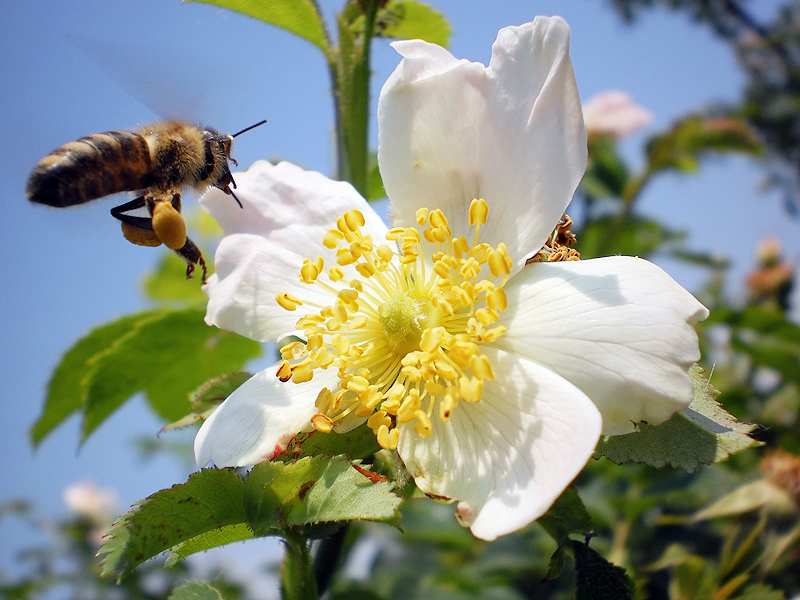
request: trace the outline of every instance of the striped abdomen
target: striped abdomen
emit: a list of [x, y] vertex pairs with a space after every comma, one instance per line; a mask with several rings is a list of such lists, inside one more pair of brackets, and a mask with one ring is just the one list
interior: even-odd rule
[[144, 189], [153, 184], [152, 162], [148, 143], [142, 135], [127, 131], [112, 131], [107, 133], [94, 134], [66, 144], [49, 154], [38, 163], [29, 177], [26, 188], [26, 195], [30, 201], [57, 207], [65, 207], [83, 203], [118, 192]]

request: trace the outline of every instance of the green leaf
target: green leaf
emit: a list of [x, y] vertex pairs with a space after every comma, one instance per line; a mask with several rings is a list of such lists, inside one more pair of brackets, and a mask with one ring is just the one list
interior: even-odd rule
[[56, 369], [50, 384], [44, 412], [32, 430], [35, 444], [72, 413], [82, 409], [84, 413], [82, 436], [83, 440], [125, 401], [137, 392], [143, 391], [154, 410], [166, 420], [175, 420], [190, 411], [188, 393], [212, 376], [239, 369], [247, 361], [261, 354], [260, 343], [207, 326], [203, 320], [204, 308], [149, 311], [126, 317], [92, 331], [69, 351]]
[[176, 421], [165, 426], [163, 431], [181, 428], [204, 420], [235, 390], [252, 376], [249, 372], [237, 371], [210, 379], [188, 395], [192, 410], [189, 414]]
[[190, 555], [228, 544], [252, 539], [256, 537], [251, 528], [245, 523], [235, 523], [210, 530], [178, 544], [170, 548], [170, 554], [165, 562], [165, 567], [171, 567]]
[[733, 152], [755, 155], [761, 155], [763, 149], [755, 133], [742, 121], [731, 117], [717, 118], [707, 118], [692, 116], [676, 123], [670, 131], [653, 137], [648, 143], [647, 152], [649, 160], [648, 171], [652, 173], [660, 170], [675, 169], [687, 173], [695, 172], [699, 167], [699, 160], [706, 155]]
[[714, 252], [708, 252], [694, 251], [682, 249], [676, 249], [669, 252], [672, 257], [688, 264], [699, 266], [721, 271], [731, 268], [731, 262], [729, 258], [718, 253]]
[[783, 592], [764, 584], [758, 583], [749, 586], [743, 590], [741, 595], [736, 596], [734, 600], [785, 600], [785, 596]]
[[695, 364], [690, 370], [695, 389], [694, 399], [688, 408], [675, 415], [669, 420], [657, 426], [642, 424], [636, 432], [624, 435], [607, 437], [600, 441], [595, 452], [595, 458], [602, 456], [618, 464], [629, 462], [642, 463], [657, 467], [669, 465], [691, 472], [697, 469], [699, 465], [717, 463], [735, 453], [760, 444], [748, 436], [755, 426], [741, 423], [724, 410], [714, 398], [719, 392], [709, 383], [700, 367]]
[[796, 510], [796, 505], [790, 493], [766, 479], [759, 479], [739, 486], [696, 513], [692, 517], [693, 522], [729, 516], [739, 515], [759, 509], [766, 506], [769, 513], [786, 516], [793, 514]]
[[212, 378], [207, 381], [190, 394], [190, 403], [194, 411], [203, 411], [209, 408], [215, 408], [244, 383], [252, 377], [252, 374], [242, 371], [236, 371]]
[[447, 48], [452, 30], [446, 16], [431, 6], [415, 0], [391, 0], [383, 9], [378, 12], [375, 29], [377, 35], [399, 39], [419, 39], [442, 46]]
[[574, 533], [585, 535], [593, 529], [592, 521], [576, 489], [568, 486], [546, 513], [537, 519], [537, 523], [561, 546], [567, 541], [569, 535]]
[[64, 356], [52, 375], [49, 385], [43, 413], [32, 429], [31, 435], [34, 446], [38, 445], [51, 431], [73, 413], [82, 408], [94, 366], [95, 358], [122, 337], [129, 335], [131, 330], [142, 322], [154, 317], [154, 313], [140, 313], [135, 315], [120, 318], [116, 321], [94, 329], [88, 335], [77, 342]]
[[223, 600], [223, 596], [219, 591], [208, 584], [195, 581], [191, 581], [173, 590], [167, 600]]
[[234, 471], [222, 469], [206, 469], [190, 476], [187, 482], [155, 493], [144, 500], [131, 511], [120, 517], [114, 524], [98, 555], [102, 557], [102, 576], [114, 575], [120, 581], [145, 561], [172, 547], [222, 527], [243, 523], [245, 519], [243, 496], [244, 484]]
[[758, 364], [775, 369], [787, 380], [800, 384], [800, 327], [788, 321], [782, 313], [766, 308], [751, 306], [740, 312], [729, 315], [728, 321], [734, 328], [734, 334], [732, 338], [732, 347], [747, 354]]
[[581, 183], [584, 192], [591, 198], [621, 198], [629, 178], [628, 169], [617, 151], [617, 144], [612, 138], [605, 136], [591, 136], [589, 140], [589, 158], [586, 171]]
[[368, 185], [366, 199], [371, 202], [377, 200], [384, 199], [387, 195], [382, 180], [377, 160], [377, 154], [371, 151], [370, 155], [368, 169]]
[[167, 550], [173, 550], [166, 564], [170, 567], [186, 556], [221, 545], [262, 535], [330, 534], [331, 528], [350, 520], [367, 520], [398, 524], [401, 499], [391, 492], [392, 484], [384, 481], [374, 482], [356, 469], [346, 457], [324, 458], [309, 457], [294, 463], [267, 462], [256, 465], [244, 481], [231, 469], [205, 469], [190, 476], [187, 482], [153, 494], [115, 522], [99, 554], [102, 558], [102, 575], [114, 575], [120, 581], [145, 561]]
[[286, 30], [310, 42], [322, 50], [328, 58], [332, 55], [322, 16], [317, 11], [316, 3], [311, 0], [185, 0], [189, 2], [200, 2], [232, 10]]
[[352, 460], [366, 458], [381, 450], [373, 431], [365, 423], [360, 426], [344, 434], [312, 432], [308, 434], [298, 434], [291, 447], [291, 451], [283, 454], [277, 459], [283, 461], [293, 461], [303, 457], [325, 455], [330, 456], [345, 455]]
[[185, 280], [186, 263], [175, 254], [171, 252], [164, 254], [156, 270], [145, 278], [143, 285], [143, 290], [146, 296], [153, 300], [164, 302], [179, 302], [183, 304], [195, 304], [204, 303], [207, 299], [200, 286], [197, 279]]
[[335, 590], [329, 593], [330, 600], [385, 600], [385, 597], [372, 590], [359, 588], [358, 586], [364, 584], [354, 583], [351, 582], [342, 587], [337, 586]]
[[93, 358], [93, 369], [84, 402], [84, 439], [126, 400], [139, 391], [143, 391], [154, 410], [165, 419], [173, 420], [189, 412], [189, 392], [211, 377], [240, 368], [244, 363], [260, 354], [261, 346], [256, 342], [206, 325], [203, 319], [205, 310], [201, 309], [163, 310], [142, 321], [125, 336]]
[[563, 571], [567, 561], [568, 546], [566, 545], [560, 545], [551, 556], [546, 574], [544, 580], [546, 582], [553, 581], [559, 577]]
[[402, 500], [391, 492], [392, 484], [388, 482], [373, 482], [354, 468], [346, 457], [306, 457], [294, 463], [266, 462], [256, 465], [248, 476], [245, 483], [245, 504], [249, 523], [259, 535], [278, 533], [286, 528], [306, 529], [310, 525], [325, 523], [338, 523], [350, 520], [369, 520], [395, 524], [399, 522], [398, 506]]
[[686, 236], [685, 232], [670, 229], [656, 221], [631, 215], [622, 225], [616, 223], [617, 216], [607, 215], [590, 222], [577, 234], [578, 240], [576, 248], [581, 254], [581, 258], [591, 258], [618, 254], [630, 256], [645, 256], [664, 249], [668, 245], [674, 245], [683, 241]]
[[570, 541], [575, 557], [576, 579], [576, 600], [625, 600], [634, 598], [634, 584], [623, 569], [607, 561], [586, 543], [578, 541]]

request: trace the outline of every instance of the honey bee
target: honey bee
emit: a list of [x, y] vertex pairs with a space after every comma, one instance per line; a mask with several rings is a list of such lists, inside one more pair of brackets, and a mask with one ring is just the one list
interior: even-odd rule
[[[228, 163], [238, 164], [230, 155], [234, 138], [266, 122], [265, 120], [232, 135], [178, 121], [168, 121], [144, 127], [136, 131], [113, 131], [90, 135], [68, 143], [50, 153], [35, 166], [27, 180], [26, 195], [30, 201], [56, 207], [70, 207], [124, 191], [135, 192], [136, 198], [112, 209], [110, 214], [120, 221], [125, 238], [136, 245], [157, 246], [163, 243], [178, 254], [187, 264], [186, 277], [190, 278], [198, 263], [202, 270], [202, 282], [206, 283], [207, 267], [199, 249], [186, 235], [186, 227], [181, 215], [181, 190], [190, 186], [200, 193], [211, 185], [232, 196], [241, 207], [241, 203], [230, 188], [236, 188]], [[128, 213], [145, 207], [150, 216], [135, 216]]]

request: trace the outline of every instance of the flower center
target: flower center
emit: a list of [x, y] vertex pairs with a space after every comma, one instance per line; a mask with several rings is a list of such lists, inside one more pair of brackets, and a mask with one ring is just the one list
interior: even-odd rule
[[399, 289], [386, 301], [378, 308], [379, 320], [387, 346], [391, 352], [402, 356], [418, 349], [424, 331], [430, 327], [439, 325], [441, 319], [439, 310], [433, 308], [428, 298], [420, 297], [412, 297], [403, 293]]
[[512, 264], [503, 243], [494, 248], [477, 240], [489, 212], [485, 200], [473, 200], [469, 209], [469, 225], [475, 228], [472, 244], [463, 237], [454, 238], [441, 210], [420, 209], [416, 215], [422, 234], [415, 228], [394, 228], [385, 237], [396, 246], [374, 245], [370, 236], [361, 234], [365, 219], [357, 209], [345, 213], [323, 239], [323, 245], [336, 252], [336, 264], [326, 269], [322, 257], [305, 260], [300, 272], [301, 282], [319, 286], [331, 295], [330, 305], [307, 302], [285, 293], [275, 296], [281, 307], [292, 311], [305, 304], [318, 310], [300, 318], [296, 326], [306, 334], [306, 343], [294, 342], [281, 348], [282, 362], [276, 375], [283, 381], [304, 382], [311, 380], [315, 369], [338, 368], [338, 388], [321, 390], [316, 401], [317, 413], [311, 421], [317, 431], [346, 430], [366, 419], [383, 448], [396, 448], [401, 425], [413, 423], [413, 430], [424, 439], [432, 434], [432, 417], [447, 423], [458, 402], [480, 402], [484, 380], [495, 378], [491, 363], [479, 347], [502, 336], [506, 327], [493, 325], [507, 305], [504, 289]]

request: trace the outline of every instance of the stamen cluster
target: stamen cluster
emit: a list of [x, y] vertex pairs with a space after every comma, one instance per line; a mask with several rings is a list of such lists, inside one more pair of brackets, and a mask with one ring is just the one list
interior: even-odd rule
[[[494, 341], [505, 333], [504, 326], [493, 326], [508, 303], [503, 289], [513, 265], [503, 243], [494, 248], [479, 241], [480, 226], [486, 222], [488, 207], [482, 198], [471, 202], [468, 223], [475, 229], [472, 244], [463, 237], [454, 237], [441, 210], [419, 209], [415, 217], [423, 232], [414, 227], [390, 229], [385, 238], [393, 244], [375, 246], [371, 237], [360, 232], [366, 221], [360, 212], [352, 209], [337, 219], [337, 226], [326, 234], [322, 243], [336, 253], [336, 264], [326, 268], [322, 257], [305, 260], [299, 275], [302, 282], [319, 286], [331, 294], [331, 304], [324, 306], [304, 301], [284, 292], [275, 298], [284, 309], [292, 311], [305, 304], [318, 310], [299, 319], [296, 327], [305, 333], [307, 342], [293, 342], [280, 349], [283, 360], [276, 374], [281, 380], [299, 383], [311, 380], [315, 369], [338, 368], [338, 388], [321, 390], [316, 401], [317, 412], [311, 421], [316, 430], [327, 433], [337, 426], [346, 429], [366, 419], [383, 448], [396, 448], [400, 425], [412, 423], [416, 433], [425, 439], [433, 434], [433, 417], [447, 423], [458, 402], [480, 402], [484, 381], [495, 378], [490, 359], [480, 351], [480, 344]], [[344, 271], [357, 276], [347, 279]]]

